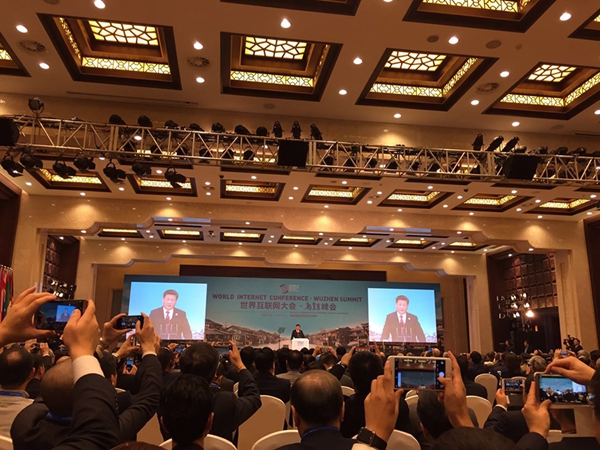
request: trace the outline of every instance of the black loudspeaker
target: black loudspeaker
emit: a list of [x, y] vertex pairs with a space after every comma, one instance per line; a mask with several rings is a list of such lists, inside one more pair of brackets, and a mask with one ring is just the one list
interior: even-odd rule
[[19, 131], [17, 126], [11, 118], [4, 118], [0, 117], [0, 146], [5, 146], [9, 147], [14, 146], [18, 142], [19, 136]]
[[541, 162], [541, 158], [536, 156], [522, 155], [514, 155], [508, 157], [503, 165], [502, 174], [503, 175], [510, 179], [529, 180], [533, 180], [533, 178], [536, 173], [538, 164]]
[[309, 147], [309, 143], [305, 141], [280, 140], [279, 143], [279, 147], [277, 163], [280, 166], [294, 166], [302, 168], [306, 168], [306, 165]]

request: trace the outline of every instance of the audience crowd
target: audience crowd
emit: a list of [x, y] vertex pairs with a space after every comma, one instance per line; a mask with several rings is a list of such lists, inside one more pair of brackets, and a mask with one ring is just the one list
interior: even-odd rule
[[[393, 367], [376, 345], [372, 351], [327, 347], [298, 350], [245, 347], [239, 350], [233, 342], [222, 352], [209, 343], [161, 343], [148, 316], [133, 329], [117, 330], [120, 314], [100, 327], [96, 319], [94, 301], [89, 301], [86, 311], [74, 310], [62, 334], [34, 328], [33, 317], [42, 304], [55, 300], [55, 296], [29, 289], [14, 299], [0, 327], [0, 449], [33, 450], [151, 449], [157, 446], [137, 441], [138, 432], [157, 414], [164, 440], [172, 439], [174, 450], [204, 449], [207, 434], [237, 443], [239, 427], [262, 407], [261, 396], [272, 396], [291, 406], [282, 429], [292, 427], [298, 431], [298, 443], [280, 447], [287, 450], [338, 449], [385, 449], [395, 429], [413, 436], [422, 450], [521, 449], [600, 449], [600, 402], [594, 402], [594, 394], [600, 390], [599, 351], [586, 352], [578, 341], [567, 350], [557, 349], [546, 354], [524, 342], [521, 355], [508, 340], [501, 353], [472, 351], [468, 354], [443, 353], [452, 362], [451, 378], [440, 378], [444, 391], [419, 390], [417, 401], [407, 402], [408, 392], [394, 389]], [[534, 373], [559, 374], [588, 387], [590, 408], [552, 409], [550, 400], [538, 402]], [[490, 416], [482, 423], [467, 405], [469, 395], [489, 399], [488, 388], [477, 381], [485, 374], [496, 390]], [[523, 395], [503, 391], [502, 380], [517, 377], [524, 379]], [[562, 433], [562, 441], [547, 443], [551, 428]], [[422, 354], [405, 356], [442, 356], [441, 350], [436, 348]], [[595, 437], [582, 432], [587, 418]], [[125, 337], [132, 330], [136, 336]]]

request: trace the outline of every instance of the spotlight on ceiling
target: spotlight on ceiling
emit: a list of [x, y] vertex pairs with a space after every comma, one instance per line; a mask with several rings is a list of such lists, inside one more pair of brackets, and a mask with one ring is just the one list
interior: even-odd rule
[[73, 163], [77, 168], [80, 172], [86, 172], [90, 170], [95, 170], [97, 165], [93, 162], [93, 158], [87, 157], [83, 152], [79, 152], [75, 158]]
[[253, 161], [254, 159], [255, 152], [254, 151], [251, 147], [248, 147], [244, 150], [243, 155], [243, 160], [246, 161]]
[[144, 115], [140, 115], [137, 120], [137, 124], [142, 127], [152, 128], [153, 125], [151, 119], [150, 121], [149, 117]]
[[0, 164], [9, 175], [13, 177], [18, 177], [23, 175], [24, 167], [19, 163], [15, 162], [12, 156], [8, 152], [4, 157]]
[[292, 135], [294, 139], [301, 139], [301, 133], [302, 131], [300, 125], [298, 121], [294, 121], [294, 122], [291, 129]]
[[282, 138], [283, 136], [283, 129], [279, 121], [275, 121], [273, 127], [272, 131], [275, 137], [278, 138]]
[[147, 177], [145, 176], [150, 176], [152, 173], [152, 169], [150, 165], [148, 163], [140, 161], [137, 161], [132, 164], [132, 169], [135, 174], [140, 178]]
[[493, 141], [491, 142], [486, 150], [486, 151], [490, 151], [489, 152], [497, 150], [500, 146], [504, 139], [502, 135], [495, 137]]
[[52, 167], [55, 172], [59, 176], [64, 179], [69, 179], [76, 175], [77, 171], [72, 167], [68, 166], [64, 160], [60, 156], [53, 165]]
[[119, 183], [123, 182], [126, 178], [126, 173], [122, 170], [117, 168], [114, 162], [111, 159], [103, 170], [103, 172], [111, 181], [115, 183]]
[[110, 116], [109, 119], [108, 123], [112, 125], [126, 125], [126, 123], [119, 115], [115, 114], [114, 114]]
[[43, 163], [41, 159], [33, 154], [36, 152], [32, 149], [27, 149], [22, 152], [20, 159], [20, 163], [26, 168], [30, 170], [33, 169], [39, 169], [43, 168]]
[[515, 136], [506, 143], [502, 150], [504, 152], [510, 152], [514, 150], [516, 146], [519, 141], [519, 137]]
[[181, 174], [176, 171], [174, 167], [170, 166], [165, 173], [164, 176], [167, 181], [169, 181], [173, 188], [180, 188], [182, 187], [181, 183], [185, 183], [187, 179], [186, 179], [185, 175]]
[[317, 128], [316, 124], [311, 124], [310, 129], [311, 133], [311, 137], [312, 139], [322, 141], [323, 139], [322, 134], [318, 127]]
[[44, 102], [40, 99], [36, 97], [28, 100], [28, 106], [32, 112], [36, 115], [38, 115], [42, 113], [44, 108]]
[[484, 145], [483, 136], [482, 134], [478, 134], [472, 144], [474, 152], [475, 151], [480, 151]]

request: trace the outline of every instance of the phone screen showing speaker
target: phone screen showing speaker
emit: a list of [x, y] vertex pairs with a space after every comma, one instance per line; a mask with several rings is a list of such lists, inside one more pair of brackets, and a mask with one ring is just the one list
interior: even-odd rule
[[86, 300], [72, 300], [70, 301], [54, 301], [48, 302], [42, 305], [37, 312], [35, 318], [35, 324], [36, 328], [49, 330], [62, 331], [66, 325], [71, 315], [76, 308], [83, 312], [84, 309], [87, 302]]
[[395, 387], [397, 389], [401, 388], [407, 390], [422, 390], [426, 389], [433, 390], [444, 390], [443, 385], [439, 382], [438, 377], [447, 377], [447, 368], [451, 366], [448, 358], [393, 358]]
[[516, 380], [506, 379], [502, 381], [504, 382], [503, 383], [505, 394], [522, 394], [523, 390], [523, 380], [519, 379]]
[[567, 378], [556, 375], [540, 374], [538, 383], [540, 402], [547, 399], [551, 400], [553, 404], [559, 405], [563, 404], [568, 405], [588, 405], [587, 387], [576, 383]]

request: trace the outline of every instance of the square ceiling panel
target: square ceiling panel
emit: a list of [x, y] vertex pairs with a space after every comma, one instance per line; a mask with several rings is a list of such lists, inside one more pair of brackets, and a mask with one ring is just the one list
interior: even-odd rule
[[66, 178], [61, 177], [52, 169], [43, 169], [32, 169], [28, 171], [35, 179], [47, 189], [61, 189], [66, 190], [89, 191], [110, 192], [109, 188], [97, 172], [78, 172], [73, 176]]
[[465, 201], [453, 208], [453, 209], [458, 210], [481, 211], [490, 212], [504, 212], [526, 201], [531, 199], [531, 197], [513, 195], [497, 194], [480, 194], [482, 195], [477, 195]]
[[132, 187], [137, 194], [158, 195], [180, 196], [195, 197], [197, 196], [197, 192], [195, 180], [193, 177], [187, 178], [184, 182], [178, 183], [178, 187], [174, 186], [171, 182], [167, 181], [163, 176], [150, 176], [141, 178], [133, 174], [128, 174], [127, 178]]
[[568, 216], [572, 216], [596, 207], [596, 202], [589, 199], [573, 198], [558, 198], [554, 200], [540, 204], [534, 209], [527, 211], [528, 214], [538, 214], [542, 215], [546, 214]]
[[532, 68], [525, 76], [485, 112], [485, 113], [568, 120], [600, 99], [600, 68], [572, 66], [562, 64], [541, 62]]
[[525, 32], [556, 0], [413, 0], [404, 19], [406, 21], [450, 25], [475, 28], [492, 29], [503, 31]]
[[461, 55], [439, 54], [432, 54], [408, 50], [388, 49], [384, 53], [379, 63], [357, 101], [358, 105], [385, 106], [394, 107], [448, 111], [458, 100], [483, 74], [497, 59], [493, 58], [485, 58]]
[[158, 88], [181, 89], [174, 37], [173, 27], [144, 24], [128, 23], [117, 21], [70, 17], [62, 17], [43, 14], [38, 14], [51, 39], [73, 80]]
[[291, 9], [345, 15], [355, 15], [361, 0], [274, 0], [220, 0], [225, 3], [233, 3], [258, 6]]
[[4, 37], [0, 33], [0, 75], [4, 75], [25, 76], [29, 77], [30, 75], [10, 47]]
[[271, 182], [258, 182], [238, 180], [233, 180], [221, 179], [221, 198], [237, 199], [256, 200], [278, 201], [285, 186], [285, 183]]
[[572, 38], [576, 38], [594, 40], [600, 40], [600, 10], [599, 10], [591, 17], [580, 27], [569, 36]]
[[403, 207], [410, 208], [424, 208], [429, 209], [453, 194], [452, 193], [432, 191], [431, 190], [421, 191], [395, 190], [391, 195], [381, 202], [379, 206]]
[[304, 196], [301, 202], [316, 203], [322, 203], [341, 204], [356, 205], [370, 190], [370, 188], [361, 187], [345, 186], [334, 187], [321, 185], [310, 185], [308, 190]]
[[320, 100], [342, 45], [340, 44], [316, 42], [297, 39], [283, 39], [272, 37], [248, 36], [221, 32], [221, 76], [223, 93], [264, 97], [316, 101]]

